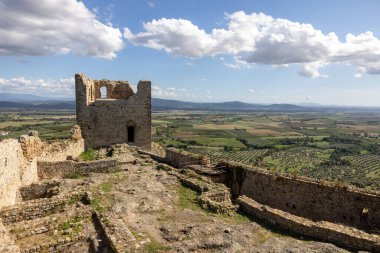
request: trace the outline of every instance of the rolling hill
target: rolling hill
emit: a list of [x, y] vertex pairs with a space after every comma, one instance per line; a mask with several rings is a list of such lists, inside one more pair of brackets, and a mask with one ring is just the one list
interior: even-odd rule
[[[210, 102], [206, 103], [192, 102], [156, 98], [152, 98], [152, 111], [178, 110], [199, 111], [263, 111], [286, 112], [319, 111], [358, 111], [379, 110], [379, 108], [371, 107], [355, 107], [333, 106], [320, 105], [316, 104], [311, 105], [278, 104], [268, 104], [270, 105], [261, 104], [247, 103], [239, 101], [219, 102]], [[7, 109], [41, 110], [75, 110], [75, 103], [74, 99], [66, 98], [65, 99], [44, 97], [26, 94], [0, 93], [0, 108]]]

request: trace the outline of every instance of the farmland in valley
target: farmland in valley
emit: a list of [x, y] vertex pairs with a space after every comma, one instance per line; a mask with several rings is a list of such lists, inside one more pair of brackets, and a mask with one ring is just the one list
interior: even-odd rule
[[154, 140], [168, 147], [174, 147], [218, 159], [228, 160], [261, 167], [270, 170], [353, 184], [357, 186], [376, 189], [380, 189], [380, 113], [314, 112], [277, 113], [273, 112], [242, 112], [238, 113], [165, 111], [154, 114], [153, 124]]
[[[153, 140], [167, 147], [174, 147], [210, 157], [216, 160], [222, 159], [261, 167], [269, 170], [349, 183], [361, 187], [380, 189], [380, 113], [372, 112], [363, 113], [333, 112], [293, 112], [289, 113], [261, 112], [216, 112], [160, 111], [153, 113], [152, 126]], [[0, 140], [7, 138], [15, 138], [32, 130], [39, 131], [41, 139], [48, 140], [68, 138], [70, 129], [75, 123], [75, 113], [71, 111], [60, 110], [50, 111], [33, 110], [29, 111], [9, 111], [3, 110], [0, 115], [0, 134]]]

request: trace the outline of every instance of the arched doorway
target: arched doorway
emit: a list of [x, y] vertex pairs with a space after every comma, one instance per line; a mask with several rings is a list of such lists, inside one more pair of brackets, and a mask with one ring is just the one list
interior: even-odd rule
[[128, 142], [134, 142], [135, 136], [135, 128], [134, 126], [130, 126], [127, 128], [128, 138]]

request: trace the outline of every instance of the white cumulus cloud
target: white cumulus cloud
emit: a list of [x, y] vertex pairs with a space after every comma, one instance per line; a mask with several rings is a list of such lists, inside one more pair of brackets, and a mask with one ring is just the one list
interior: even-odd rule
[[173, 98], [178, 96], [178, 95], [175, 88], [174, 87], [170, 87], [166, 88], [160, 86], [154, 85], [150, 88], [152, 89], [152, 94], [154, 97], [163, 98]]
[[74, 93], [75, 82], [74, 78], [50, 79], [28, 79], [24, 77], [16, 77], [8, 79], [4, 78], [0, 78], [0, 88], [1, 92], [20, 93], [36, 95], [41, 95], [55, 97], [73, 97]]
[[37, 55], [64, 54], [73, 53], [79, 55], [86, 55], [111, 59], [116, 57], [116, 53], [124, 47], [123, 42], [122, 35], [119, 29], [111, 26], [110, 24], [106, 25], [97, 20], [95, 13], [86, 8], [83, 2], [75, 0], [41, 0], [37, 1], [23, 0], [0, 0], [0, 55]]
[[353, 65], [359, 68], [359, 73], [380, 74], [380, 40], [370, 32], [363, 33], [358, 35], [347, 34], [343, 43], [334, 32], [326, 34], [310, 25], [273, 17], [260, 13], [247, 14], [241, 11], [226, 15], [227, 23], [227, 28], [216, 28], [208, 32], [200, 28], [187, 19], [170, 19], [164, 18], [148, 22], [143, 25], [144, 31], [134, 34], [128, 28], [124, 28], [124, 37], [133, 44], [166, 51], [171, 54], [192, 57], [199, 57], [221, 55], [231, 55], [238, 63], [225, 63], [229, 68], [237, 68], [243, 64], [265, 64], [279, 66], [286, 66], [290, 64], [298, 64], [302, 66], [299, 75], [309, 77], [326, 77], [319, 73], [319, 68], [331, 63], [340, 63]]

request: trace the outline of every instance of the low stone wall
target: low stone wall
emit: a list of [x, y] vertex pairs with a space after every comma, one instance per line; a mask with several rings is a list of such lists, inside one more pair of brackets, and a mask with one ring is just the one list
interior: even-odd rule
[[101, 160], [82, 162], [78, 162], [70, 160], [59, 162], [38, 162], [38, 175], [39, 179], [56, 179], [63, 178], [71, 174], [75, 174], [85, 176], [93, 172], [104, 173], [111, 172], [115, 172], [120, 170], [119, 163], [117, 160], [106, 159], [108, 160]]
[[380, 236], [378, 235], [368, 234], [362, 231], [328, 222], [316, 222], [297, 216], [288, 213], [259, 203], [245, 196], [242, 196], [237, 199], [237, 202], [244, 211], [269, 223], [272, 225], [301, 234], [326, 241], [332, 242], [347, 248], [358, 250], [367, 250], [371, 252], [380, 252]]
[[35, 199], [44, 198], [50, 198], [59, 194], [59, 190], [60, 182], [56, 181], [52, 181], [48, 182], [44, 182], [34, 183], [28, 186], [22, 187], [19, 190], [20, 195], [23, 201], [31, 200]]
[[[77, 208], [74, 214], [69, 212], [59, 213], [33, 220], [26, 220], [21, 222], [13, 223], [7, 226], [8, 229], [13, 238], [17, 238], [15, 239], [18, 240], [40, 234], [50, 233], [48, 232], [54, 233], [54, 230], [60, 230], [63, 223], [69, 223], [69, 221], [73, 219], [73, 215], [81, 217], [90, 217], [92, 213], [92, 209], [86, 206]], [[70, 237], [76, 236], [79, 231], [77, 230], [73, 233], [71, 230]], [[55, 239], [60, 235], [56, 232]]]
[[368, 231], [379, 231], [380, 227], [380, 193], [366, 191], [353, 187], [309, 179], [301, 177], [293, 177], [285, 175], [273, 173], [266, 170], [230, 163], [226, 164], [230, 172], [230, 184], [232, 193], [235, 197], [244, 195], [262, 204], [313, 220], [321, 220], [344, 224], [362, 229]]
[[[67, 212], [59, 213], [33, 220], [28, 220], [8, 225], [8, 229], [13, 238], [16, 238], [15, 243], [19, 245], [21, 252], [29, 253], [32, 252], [67, 252], [67, 247], [80, 241], [83, 242], [88, 239], [89, 232], [82, 228], [83, 220], [91, 217], [92, 209], [87, 206], [80, 206], [82, 207], [77, 207], [75, 213]], [[79, 228], [74, 231], [69, 229], [62, 228], [62, 224], [69, 224], [74, 227]], [[29, 237], [35, 237], [32, 239], [37, 239], [39, 235], [46, 235], [45, 240], [33, 240]], [[79, 221], [75, 220], [77, 217], [82, 217]], [[77, 226], [79, 222], [82, 226]]]
[[185, 167], [189, 165], [208, 165], [210, 164], [210, 160], [206, 157], [201, 156], [190, 153], [185, 151], [181, 151], [177, 149], [173, 148], [169, 148], [165, 149], [166, 152], [165, 161], [176, 168]]
[[9, 207], [5, 207], [1, 209], [0, 214], [0, 219], [3, 221], [4, 225], [12, 224], [12, 223], [44, 217], [51, 214], [63, 211], [66, 204], [76, 201], [84, 197], [84, 193], [79, 192], [75, 192], [68, 195], [62, 196], [57, 196], [52, 198], [46, 199], [31, 200], [15, 205]]

